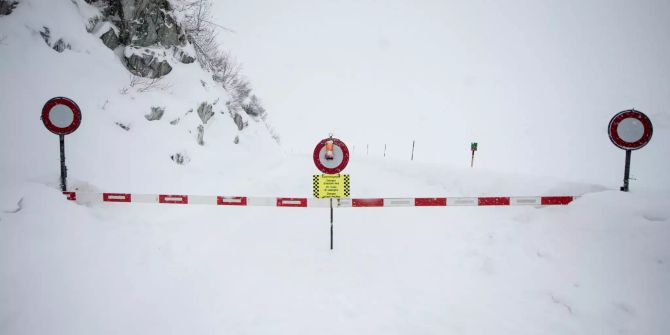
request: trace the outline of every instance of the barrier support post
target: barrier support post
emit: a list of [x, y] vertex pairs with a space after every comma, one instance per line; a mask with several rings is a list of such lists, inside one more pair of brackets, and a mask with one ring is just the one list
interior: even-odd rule
[[330, 198], [330, 249], [333, 250], [333, 200], [334, 199]]

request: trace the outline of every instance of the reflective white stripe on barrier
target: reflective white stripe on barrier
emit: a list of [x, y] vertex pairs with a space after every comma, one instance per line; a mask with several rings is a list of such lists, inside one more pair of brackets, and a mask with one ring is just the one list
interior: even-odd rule
[[451, 197], [447, 199], [447, 206], [478, 206], [478, 198], [473, 198], [455, 197]]
[[511, 197], [510, 200], [510, 205], [541, 205], [541, 197]]
[[264, 197], [249, 197], [251, 198], [247, 198], [247, 206], [276, 206], [276, 198]]
[[217, 197], [215, 196], [188, 196], [188, 203], [191, 204], [201, 204], [212, 205], [216, 205], [218, 204]]
[[[308, 198], [270, 197], [213, 196], [168, 194], [145, 194], [113, 193], [63, 192], [67, 199], [81, 203], [142, 203], [188, 205], [192, 204], [228, 206], [254, 206], [326, 208], [330, 206], [330, 199]], [[333, 207], [422, 207], [467, 206], [515, 206], [524, 205], [529, 206], [567, 205], [577, 198], [577, 196], [517, 196], [513, 197], [453, 197], [431, 198], [345, 198], [332, 200]]]
[[158, 195], [144, 194], [133, 194], [131, 195], [132, 199], [132, 202], [145, 203], [158, 203]]
[[415, 206], [415, 202], [414, 198], [385, 198], [383, 202], [383, 207], [406, 207]]

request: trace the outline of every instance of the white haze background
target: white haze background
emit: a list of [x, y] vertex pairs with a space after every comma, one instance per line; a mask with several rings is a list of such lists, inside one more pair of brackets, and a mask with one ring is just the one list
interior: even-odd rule
[[310, 152], [316, 140], [331, 131], [363, 155], [369, 143], [371, 155], [382, 156], [384, 144], [388, 145], [387, 157], [409, 159], [412, 140], [417, 139], [416, 159], [466, 167], [469, 163], [469, 143], [480, 142], [475, 165], [486, 169], [558, 176], [616, 186], [622, 183], [624, 152], [612, 145], [605, 130], [612, 115], [634, 107], [650, 116], [656, 131], [649, 145], [633, 154], [632, 174], [638, 187], [670, 186], [670, 159], [668, 153], [670, 117], [670, 1], [396, 1], [346, 0], [338, 1], [216, 1], [215, 20], [235, 33], [221, 31], [221, 40], [244, 65], [244, 69], [273, 116], [287, 151]]

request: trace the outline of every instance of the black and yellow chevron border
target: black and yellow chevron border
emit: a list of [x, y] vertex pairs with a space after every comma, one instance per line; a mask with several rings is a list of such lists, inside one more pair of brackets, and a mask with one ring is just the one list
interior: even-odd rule
[[[320, 195], [319, 189], [320, 175], [313, 175], [313, 196], [316, 198], [321, 198], [321, 193]], [[351, 193], [350, 190], [350, 175], [343, 175], [344, 185], [344, 196], [345, 198], [349, 198]]]
[[350, 175], [344, 175], [344, 194], [346, 198], [349, 198], [350, 196]]
[[316, 198], [320, 198], [319, 193], [319, 180], [320, 176], [318, 175], [313, 175], [313, 196]]

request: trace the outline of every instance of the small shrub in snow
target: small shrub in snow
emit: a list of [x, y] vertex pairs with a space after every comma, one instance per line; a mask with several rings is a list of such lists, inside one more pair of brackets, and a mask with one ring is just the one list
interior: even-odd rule
[[164, 81], [162, 77], [160, 78], [145, 78], [133, 75], [131, 75], [129, 86], [136, 89], [138, 93], [143, 93], [154, 90], [165, 90], [171, 87], [168, 83]]

